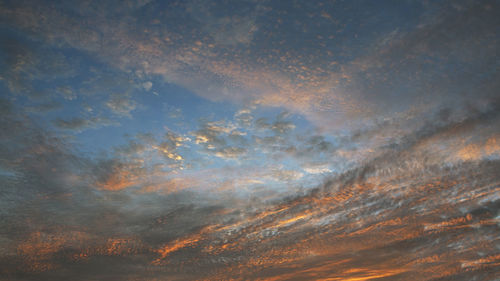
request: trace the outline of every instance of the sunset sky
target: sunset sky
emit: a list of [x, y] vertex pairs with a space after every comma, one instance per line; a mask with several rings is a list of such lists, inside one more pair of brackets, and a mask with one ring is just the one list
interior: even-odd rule
[[350, 1], [246, 0], [231, 1], [89, 0], [84, 1], [0, 0], [0, 280], [114, 280], [118, 281], [181, 280], [455, 280], [499, 281], [500, 275], [500, 4], [499, 0], [469, 1], [354, 0]]

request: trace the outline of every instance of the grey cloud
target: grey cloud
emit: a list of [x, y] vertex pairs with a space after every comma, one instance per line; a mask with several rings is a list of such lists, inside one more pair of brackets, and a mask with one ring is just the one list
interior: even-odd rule
[[479, 127], [484, 131], [489, 127], [497, 128], [495, 121], [499, 118], [498, 109], [498, 102], [493, 101], [488, 108], [483, 110], [469, 109], [466, 115], [454, 120], [433, 124], [429, 120], [421, 125], [421, 127], [407, 134], [402, 136], [394, 142], [385, 144], [376, 157], [364, 163], [361, 167], [351, 171], [345, 175], [351, 175], [345, 179], [350, 183], [365, 178], [367, 174], [386, 166], [397, 165], [404, 167], [416, 162], [413, 161], [405, 162], [405, 157], [417, 157], [420, 166], [442, 165], [442, 157], [447, 156], [439, 154], [439, 151], [430, 150], [423, 153], [415, 149], [420, 145], [430, 141], [431, 143], [438, 142], [442, 142], [449, 138], [458, 137], [463, 137], [471, 134]]
[[63, 119], [59, 118], [54, 120], [53, 123], [55, 126], [62, 129], [80, 131], [89, 128], [95, 128], [105, 126], [116, 125], [117, 123], [110, 120], [106, 118], [100, 117], [94, 117], [87, 119], [76, 117], [69, 119]]
[[286, 119], [290, 116], [288, 112], [282, 112], [276, 116], [275, 120], [271, 122], [266, 118], [258, 118], [255, 122], [255, 126], [260, 129], [269, 130], [273, 132], [274, 134], [279, 135], [283, 135], [288, 133], [295, 129], [295, 125], [294, 123]]
[[[466, 99], [473, 99], [479, 93], [473, 88], [482, 85], [483, 78], [497, 80], [495, 57], [497, 31], [492, 27], [497, 25], [496, 9], [497, 3], [493, 1], [477, 2], [462, 1], [460, 10], [455, 3], [432, 4], [428, 3], [421, 5], [433, 12], [421, 14], [420, 23], [406, 29], [390, 30], [376, 38], [369, 37], [370, 41], [359, 41], [363, 47], [350, 49], [354, 40], [334, 40], [327, 45], [343, 54], [335, 67], [324, 65], [336, 57], [325, 57], [316, 49], [311, 50], [311, 60], [318, 63], [319, 73], [326, 76], [324, 89], [318, 89], [316, 81], [312, 81], [305, 97], [302, 92], [297, 90], [288, 97], [288, 92], [283, 92], [278, 100], [289, 102], [284, 105], [306, 113], [318, 125], [326, 127], [346, 121], [370, 118], [375, 114], [389, 115], [408, 110], [411, 106], [449, 102], [457, 91]], [[155, 38], [178, 38], [174, 46], [181, 46], [182, 51], [173, 52], [167, 43], [160, 41], [153, 43], [143, 39], [142, 30], [124, 25], [117, 27], [113, 21], [118, 14], [131, 17], [128, 13], [135, 10], [127, 8], [114, 9], [108, 21], [100, 18], [98, 11], [109, 8], [108, 4], [95, 4], [79, 7], [87, 12], [86, 16], [97, 20], [79, 25], [66, 15], [64, 10], [46, 9], [38, 13], [28, 6], [22, 9], [9, 6], [4, 16], [22, 28], [37, 32], [51, 43], [60, 39], [70, 46], [95, 53], [111, 61], [114, 65], [126, 70], [142, 68], [147, 72], [163, 74], [169, 80], [191, 89], [196, 89], [199, 95], [207, 94], [211, 99], [230, 98], [247, 101], [247, 96], [258, 97], [258, 93], [252, 92], [253, 84], [245, 85], [245, 78], [261, 71], [286, 78], [263, 88], [263, 92], [272, 92], [277, 88], [289, 89], [288, 81], [303, 75], [290, 70], [301, 67], [294, 56], [273, 47], [282, 43], [272, 41], [261, 50], [246, 56], [236, 48], [230, 49], [238, 59], [238, 65], [253, 65], [247, 69], [232, 69], [233, 56], [225, 60], [215, 52], [203, 50], [199, 55], [191, 46], [198, 46], [186, 31], [194, 26], [184, 27], [175, 26], [167, 33], [152, 27]], [[179, 9], [183, 14], [186, 6], [191, 17], [206, 24], [200, 24], [201, 28], [211, 25], [204, 22], [217, 22], [227, 11], [216, 5], [208, 5], [195, 1]], [[341, 36], [346, 34], [338, 26], [346, 23], [328, 15], [327, 11], [314, 4], [294, 4], [283, 8], [287, 10], [293, 7], [307, 10], [309, 15], [317, 14], [321, 21], [312, 21], [321, 28], [333, 28]], [[271, 10], [252, 2], [238, 3], [227, 4], [243, 7], [230, 21], [242, 18], [241, 23], [246, 26], [246, 18], [254, 18], [265, 22], [274, 20], [274, 16], [258, 18], [264, 11]], [[37, 21], [22, 21], [23, 14], [46, 14], [51, 15]], [[301, 47], [296, 41], [298, 37], [294, 34], [289, 37], [279, 37], [285, 45]], [[280, 26], [276, 26], [276, 30], [262, 32], [260, 39], [265, 40], [266, 36], [288, 31]], [[449, 72], [446, 65], [457, 61], [460, 65], [456, 73]], [[309, 22], [290, 29], [304, 33], [302, 29], [313, 29]], [[274, 60], [294, 61], [289, 69]], [[362, 24], [378, 23], [377, 17], [368, 17]], [[245, 97], [223, 94], [213, 93], [242, 92]], [[152, 9], [159, 6], [153, 2], [139, 8]], [[326, 46], [322, 40], [310, 38], [317, 46]], [[265, 65], [266, 70], [253, 66], [255, 61]], [[353, 105], [353, 97], [366, 101]], [[303, 66], [310, 69], [316, 69], [316, 63]], [[489, 78], [476, 74], [488, 72]], [[268, 53], [273, 53], [273, 59], [266, 59]], [[322, 90], [323, 94], [315, 95], [316, 90]], [[211, 44], [205, 39], [202, 46]], [[474, 48], [482, 51], [470, 53]], [[302, 104], [312, 102], [312, 107]], [[229, 22], [235, 28], [239, 24]], [[223, 61], [215, 67], [214, 62]], [[316, 106], [318, 100], [325, 101]], [[335, 84], [336, 80], [346, 80]], [[149, 50], [143, 52], [133, 50]]]
[[304, 175], [300, 172], [292, 170], [276, 169], [272, 171], [272, 177], [273, 177], [279, 181], [283, 181], [288, 182], [294, 181], [301, 178]]
[[320, 135], [306, 136], [299, 134], [295, 135], [283, 135], [277, 134], [270, 136], [262, 136], [254, 135], [253, 139], [255, 143], [255, 147], [260, 151], [274, 155], [277, 159], [281, 159], [285, 157], [290, 157], [298, 161], [306, 166], [310, 164], [312, 165], [316, 162], [321, 161], [325, 163], [335, 163], [335, 152], [339, 147], [326, 140], [325, 137]]
[[255, 142], [262, 151], [269, 152], [269, 153], [286, 151], [287, 152], [295, 150], [295, 146], [294, 146], [285, 138], [281, 136], [266, 136], [262, 137], [258, 136], [254, 136], [254, 140]]
[[[95, 162], [73, 154], [70, 148], [55, 138], [30, 124], [28, 119], [17, 114], [9, 103], [1, 102], [2, 167], [19, 173], [16, 177], [1, 175], [3, 183], [1, 200], [3, 216], [2, 228], [8, 231], [1, 243], [16, 244], [17, 249], [0, 259], [2, 274], [12, 280], [64, 280], [70, 278], [81, 280], [112, 278], [123, 280], [156, 278], [205, 279], [221, 280], [236, 272], [245, 280], [290, 275], [290, 279], [313, 279], [319, 276], [334, 276], [342, 278], [388, 274], [387, 278], [408, 278], [417, 274], [424, 279], [443, 278], [478, 278], [493, 280], [481, 269], [494, 270], [486, 259], [496, 254], [494, 245], [484, 238], [497, 236], [498, 200], [494, 183], [498, 181], [498, 161], [469, 162], [453, 166], [423, 166], [417, 169], [400, 164], [417, 156], [410, 154], [415, 140], [408, 138], [408, 144], [399, 146], [400, 153], [388, 153], [355, 169], [327, 179], [323, 185], [287, 198], [279, 198], [263, 203], [258, 201], [241, 203], [209, 201], [206, 196], [180, 192], [169, 196], [154, 194], [135, 194], [125, 191], [99, 191], [92, 187], [93, 178], [105, 178], [117, 168], [124, 167], [120, 159], [110, 158]], [[425, 272], [419, 259], [439, 257], [435, 270]], [[456, 273], [448, 273], [442, 263], [463, 263], [467, 268]], [[30, 259], [30, 249], [47, 249]], [[449, 244], [444, 249], [433, 242], [439, 238]], [[479, 123], [490, 119], [480, 114], [474, 120]], [[141, 147], [131, 146], [129, 153], [141, 152]], [[149, 135], [138, 137], [143, 142], [153, 141]], [[161, 249], [174, 249], [162, 258]], [[285, 172], [274, 175], [280, 177], [294, 176]], [[313, 136], [311, 143], [321, 143], [321, 139]], [[45, 266], [53, 266], [50, 270], [38, 270]], [[419, 137], [428, 137], [428, 133], [419, 133]], [[484, 254], [482, 263], [478, 248]], [[474, 261], [479, 262], [478, 268], [474, 267]]]
[[288, 121], [278, 120], [271, 125], [270, 129], [274, 131], [277, 134], [284, 134], [294, 129], [295, 127], [295, 126], [292, 122]]
[[228, 5], [238, 6], [238, 9], [231, 9], [232, 12], [236, 11], [240, 11], [239, 15], [230, 14], [224, 15], [220, 15], [220, 11], [215, 11], [216, 8], [212, 5], [205, 2], [195, 0], [197, 1], [190, 1], [186, 8], [191, 15], [191, 16], [202, 25], [202, 29], [208, 33], [219, 45], [226, 45], [247, 44], [251, 42], [255, 33], [258, 29], [256, 21], [257, 15], [263, 12], [259, 7], [255, 8], [243, 1], [230, 3]]
[[241, 114], [236, 117], [236, 120], [241, 126], [246, 127], [250, 127], [252, 125], [253, 117], [252, 115], [248, 114]]
[[115, 148], [115, 152], [122, 158], [127, 158], [132, 157], [145, 151], [149, 148], [147, 147], [156, 144], [156, 139], [150, 134], [140, 134], [128, 140], [127, 144], [120, 146]]
[[[491, 9], [499, 5], [490, 1], [480, 2], [466, 1], [463, 8], [459, 10], [452, 8], [449, 2], [444, 5], [448, 8], [422, 19], [422, 26], [417, 26], [389, 44], [370, 51], [367, 56], [357, 58], [344, 68], [348, 76], [352, 77], [352, 87], [348, 87], [353, 95], [358, 95], [370, 103], [372, 111], [378, 105], [377, 114], [383, 116], [410, 109], [411, 105], [422, 102], [442, 105], [456, 102], [457, 98], [462, 101], [491, 96], [492, 92], [476, 89], [483, 87], [484, 81], [488, 84], [493, 82], [484, 80], [478, 74], [483, 73], [487, 76], [497, 77], [498, 73], [491, 61], [494, 56], [494, 46], [499, 46], [498, 35], [498, 31], [493, 28], [499, 24], [498, 18]], [[448, 62], [460, 66], [454, 73], [448, 72], [443, 69]], [[406, 93], [395, 99], [395, 95], [402, 92]], [[391, 100], [391, 104], [386, 104], [386, 100]]]
[[500, 105], [498, 98], [490, 101], [489, 105], [486, 109], [481, 109], [473, 107], [466, 110], [465, 114], [454, 120], [434, 124], [433, 125], [429, 119], [422, 127], [410, 134], [404, 136], [398, 146], [407, 149], [411, 148], [428, 139], [435, 138], [444, 138], [464, 136], [472, 132], [479, 127], [485, 128], [490, 127], [496, 128], [498, 122], [494, 122], [500, 117], [499, 109]]
[[296, 157], [303, 158], [316, 158], [314, 159], [323, 158], [329, 158], [334, 153], [336, 148], [331, 142], [326, 140], [324, 136], [320, 135], [315, 135], [305, 138], [299, 136], [300, 143], [297, 147], [293, 152]]
[[[402, 178], [398, 186], [392, 189], [382, 184], [376, 193], [364, 179], [359, 177], [355, 182], [344, 182], [343, 176], [330, 179], [325, 185], [324, 192], [319, 193], [314, 190], [305, 195], [277, 201], [267, 210], [259, 210], [254, 215], [260, 219], [252, 220], [252, 214], [248, 214], [248, 223], [222, 235], [228, 241], [227, 245], [237, 244], [246, 246], [242, 248], [231, 248], [212, 266], [226, 268], [237, 265], [240, 273], [250, 279], [277, 276], [288, 273], [300, 280], [315, 278], [312, 276], [335, 276], [346, 278], [375, 273], [377, 268], [405, 268], [387, 276], [401, 277], [411, 275], [417, 272], [412, 266], [412, 260], [421, 255], [428, 257], [445, 254], [439, 248], [430, 242], [436, 239], [436, 234], [423, 227], [437, 221], [445, 221], [436, 210], [446, 210], [449, 206], [469, 208], [479, 203], [480, 198], [469, 199], [462, 201], [458, 198], [449, 198], [463, 190], [464, 186], [447, 182], [443, 187], [436, 186], [431, 198], [427, 192], [419, 191], [419, 186], [433, 183], [432, 178], [437, 174], [441, 176], [443, 171], [429, 172], [425, 177], [418, 173]], [[463, 228], [441, 230], [440, 237], [451, 237], [458, 234], [472, 239], [467, 246], [468, 252], [461, 257], [472, 255], [474, 245], [484, 240], [475, 240], [476, 233]], [[492, 179], [499, 180], [494, 171], [495, 167], [486, 170], [480, 168], [485, 178], [472, 186], [492, 196], [493, 188], [482, 185]], [[447, 180], [453, 181], [456, 176], [474, 171], [480, 167], [467, 164], [445, 172]], [[208, 270], [204, 272], [213, 279], [227, 277], [227, 271]], [[210, 241], [202, 241], [191, 249], [180, 250], [187, 254], [192, 251], [203, 255], [200, 249]], [[269, 261], [269, 267], [253, 267], [252, 255], [258, 255], [260, 263]], [[287, 223], [273, 229], [274, 223], [287, 220], [304, 215], [308, 218]], [[485, 227], [478, 230], [483, 234], [492, 234], [497, 226], [491, 228]], [[458, 210], [451, 215], [458, 222], [467, 212], [463, 213]], [[371, 268], [365, 272], [348, 270], [353, 268]], [[399, 235], [394, 239], [384, 240], [385, 235]], [[326, 208], [321, 214], [314, 212], [318, 208]], [[482, 271], [478, 270], [471, 276], [481, 276]], [[435, 272], [427, 272], [426, 278], [431, 278]], [[406, 221], [419, 222], [409, 227]], [[457, 261], [461, 259], [455, 256], [447, 258]], [[489, 162], [480, 166], [499, 165]], [[487, 256], [493, 254], [492, 250], [488, 250]], [[250, 250], [252, 254], [242, 255]], [[174, 256], [181, 258], [181, 252]], [[397, 173], [405, 173], [406, 169]], [[390, 273], [391, 269], [383, 272]]]
[[147, 91], [151, 90], [151, 89], [153, 85], [151, 81], [147, 81], [147, 82], [142, 83], [142, 87]]
[[248, 150], [244, 147], [247, 143], [246, 139], [240, 134], [238, 132], [235, 126], [230, 123], [220, 121], [218, 122], [208, 122], [204, 121], [201, 125], [200, 129], [192, 133], [195, 138], [195, 143], [203, 146], [206, 153], [209, 153], [221, 158], [232, 159], [245, 155]]
[[[132, 196], [123, 192], [112, 193], [100, 190], [94, 183], [106, 180], [112, 173], [130, 163], [122, 163], [118, 158], [106, 158], [99, 160], [91, 160], [74, 153], [69, 145], [36, 125], [8, 102], [2, 99], [0, 105], [1, 133], [1, 175], [0, 199], [2, 217], [0, 239], [1, 247], [8, 250], [1, 252], [0, 262], [2, 275], [10, 280], [63, 279], [87, 280], [91, 278], [100, 278], [112, 271], [118, 277], [137, 273], [137, 268], [133, 267], [124, 271], [116, 262], [132, 265], [147, 264], [157, 256], [150, 246], [158, 247], [197, 226], [201, 227], [208, 222], [207, 217], [218, 210], [207, 207], [206, 198], [201, 200], [188, 193], [179, 193], [168, 197], [148, 194]], [[193, 215], [179, 216], [175, 222], [163, 221], [154, 230], [150, 228], [156, 217], [194, 202], [198, 207], [191, 207]], [[172, 228], [181, 231], [176, 233]]]
[[75, 100], [77, 97], [76, 93], [69, 87], [68, 86], [64, 87], [65, 86], [57, 88], [57, 91], [61, 94], [64, 99], [69, 100]]
[[[50, 132], [41, 128], [6, 101], [0, 99], [0, 199], [2, 219], [0, 223], [0, 273], [10, 280], [197, 280], [202, 279], [223, 280], [238, 277], [251, 280], [278, 277], [291, 280], [312, 280], [320, 278], [410, 280], [496, 280], [498, 259], [498, 190], [500, 162], [486, 159], [448, 163], [442, 161], [451, 151], [446, 148], [448, 140], [464, 138], [484, 139], [499, 131], [498, 75], [496, 71], [497, 3], [470, 1], [459, 10], [446, 11], [406, 34], [402, 30], [388, 35], [378, 49], [348, 66], [340, 67], [350, 79], [345, 90], [352, 96], [366, 97], [386, 115], [402, 112], [424, 93], [434, 107], [422, 109], [413, 120], [408, 115], [364, 126], [338, 145], [316, 135], [293, 138], [292, 124], [283, 117], [273, 121], [263, 119], [253, 124], [263, 130], [254, 136], [239, 136], [228, 122], [203, 124], [193, 135], [205, 152], [224, 157], [239, 157], [253, 150], [290, 155], [302, 159], [305, 167], [319, 170], [342, 148], [349, 147], [356, 153], [357, 144], [383, 138], [375, 146], [375, 152], [327, 179], [323, 185], [312, 189], [305, 188], [287, 198], [275, 197], [264, 187], [251, 198], [238, 199], [227, 195], [182, 191], [169, 195], [140, 193], [137, 188], [121, 188], [130, 186], [139, 187], [152, 176], [149, 159], [133, 158], [158, 143], [151, 135], [138, 136], [113, 154], [96, 160], [87, 158]], [[136, 34], [145, 32], [135, 20], [132, 25], [115, 26], [104, 18], [130, 19], [128, 13], [137, 9], [147, 9], [156, 4], [139, 1], [117, 5], [110, 16], [102, 7], [113, 8], [116, 3], [82, 3], [98, 16], [82, 22], [83, 13], [61, 19], [62, 12], [52, 5], [35, 7], [22, 2], [23, 10], [12, 10], [8, 3], [0, 13], [5, 24], [21, 26], [57, 45], [64, 44], [100, 54], [104, 61], [130, 66], [124, 58], [151, 62], [165, 54], [162, 49], [153, 55], [133, 51], [142, 47], [148, 51], [150, 38], [137, 41]], [[202, 13], [198, 17], [222, 26], [221, 37], [211, 34], [219, 43], [228, 46], [250, 42], [257, 34], [250, 29], [254, 15], [232, 19]], [[127, 93], [127, 89], [114, 89], [119, 80], [103, 78], [99, 73], [97, 80], [88, 79], [85, 93]], [[27, 93], [31, 78], [40, 73], [27, 67], [10, 78], [8, 87]], [[117, 114], [128, 116], [137, 105], [113, 95], [106, 105]], [[29, 66], [30, 50], [21, 50], [19, 55], [13, 52], [11, 67]], [[167, 134], [157, 145], [170, 151], [181, 146], [176, 136]], [[56, 120], [61, 127], [77, 128], [87, 123], [82, 119]], [[186, 70], [198, 69], [199, 57], [185, 55]], [[298, 176], [292, 172], [277, 170], [270, 174], [284, 180]], [[111, 178], [116, 190], [105, 190], [95, 185]], [[173, 62], [173, 81], [187, 81], [174, 77], [189, 74], [178, 70]], [[441, 111], [442, 104], [461, 95], [458, 101], [451, 102], [450, 110]], [[317, 14], [312, 21], [333, 20], [328, 14]], [[456, 61], [455, 72], [448, 72], [448, 63]], [[237, 37], [240, 31], [251, 31], [248, 37]], [[106, 91], [94, 85], [109, 85]], [[329, 111], [324, 120], [330, 120], [333, 115]], [[295, 31], [312, 26], [301, 25]]]
[[68, 120], [58, 119], [54, 120], [54, 124], [58, 127], [64, 129], [75, 129], [77, 130], [81, 129], [90, 125], [90, 120], [88, 120], [80, 118], [74, 118]]
[[26, 111], [30, 113], [37, 113], [41, 114], [60, 109], [62, 106], [60, 103], [56, 102], [46, 102], [48, 103], [43, 103], [37, 104], [30, 106], [26, 107]]
[[73, 77], [75, 74], [74, 66], [75, 62], [71, 61], [58, 50], [49, 50], [36, 46], [34, 42], [28, 41], [23, 41], [8, 35], [2, 37], [1, 43], [2, 46], [0, 50], [6, 57], [6, 67], [2, 68], [0, 75], [7, 85], [11, 93], [19, 95], [27, 95], [33, 99], [42, 99], [50, 95], [32, 86], [37, 81], [51, 81], [55, 79]]
[[126, 94], [112, 94], [110, 98], [106, 103], [106, 104], [115, 114], [124, 116], [131, 117], [131, 111], [135, 110], [136, 106], [137, 106], [136, 102], [132, 99], [130, 95]]

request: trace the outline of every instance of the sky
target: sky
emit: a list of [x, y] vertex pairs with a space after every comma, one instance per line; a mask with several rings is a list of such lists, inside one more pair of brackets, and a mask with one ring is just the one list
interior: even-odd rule
[[495, 0], [467, 1], [358, 0], [348, 1], [247, 0], [229, 1], [88, 0], [82, 1], [0, 0], [0, 280], [331, 280], [500, 280], [500, 2]]

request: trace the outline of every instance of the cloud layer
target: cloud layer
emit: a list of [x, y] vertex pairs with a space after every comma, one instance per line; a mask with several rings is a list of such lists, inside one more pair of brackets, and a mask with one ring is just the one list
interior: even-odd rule
[[194, 1], [92, 1], [80, 2], [8, 1], [0, 4], [0, 143], [0, 280], [496, 280], [500, 266], [500, 107], [497, 51], [500, 39], [497, 1], [387, 2], [356, 1], [352, 2]]

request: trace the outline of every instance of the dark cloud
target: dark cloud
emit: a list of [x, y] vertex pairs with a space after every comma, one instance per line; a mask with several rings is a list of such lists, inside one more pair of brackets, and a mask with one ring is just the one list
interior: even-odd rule
[[[57, 3], [7, 1], [1, 5], [0, 83], [5, 97], [0, 100], [0, 275], [7, 280], [284, 280], [496, 280], [499, 270], [500, 103], [498, 97], [498, 2], [488, 1], [464, 1], [379, 3], [357, 2], [252, 2], [148, 1]], [[169, 123], [155, 105], [160, 102], [168, 109], [182, 107], [183, 124]], [[196, 101], [210, 99], [210, 116], [190, 128], [189, 117], [198, 118]], [[122, 127], [94, 130], [111, 124], [120, 117]], [[96, 151], [93, 141], [101, 138], [103, 151]]]
[[[94, 183], [107, 179], [119, 169], [134, 170], [114, 158], [97, 162], [75, 155], [66, 144], [39, 129], [28, 119], [16, 113], [8, 102], [2, 101], [3, 141], [7, 149], [2, 149], [2, 169], [12, 171], [13, 175], [2, 175], [2, 202], [4, 218], [1, 244], [12, 247], [2, 254], [2, 274], [12, 280], [110, 279], [123, 280], [164, 278], [225, 280], [236, 274], [245, 279], [278, 277], [293, 280], [315, 279], [317, 275], [335, 278], [420, 278], [424, 279], [476, 277], [493, 280], [486, 272], [494, 271], [497, 261], [494, 238], [498, 230], [498, 191], [494, 183], [498, 181], [499, 161], [466, 162], [447, 167], [422, 164], [419, 168], [401, 165], [415, 157], [412, 146], [416, 141], [409, 137], [406, 145], [400, 144], [399, 148], [357, 168], [328, 179], [323, 186], [264, 204], [227, 202], [223, 204], [189, 193], [181, 192], [166, 196], [155, 194], [133, 194], [124, 190], [111, 191], [101, 190]], [[144, 150], [133, 142], [127, 150], [121, 149], [119, 153], [137, 153]], [[316, 144], [321, 151], [323, 139], [313, 136], [307, 144]], [[167, 133], [166, 140], [175, 144], [176, 136]], [[457, 127], [450, 124], [434, 131], [447, 132], [442, 128]], [[154, 141], [145, 134], [138, 139]], [[419, 133], [420, 138], [430, 137], [429, 133]], [[484, 118], [478, 116], [474, 120], [489, 120]]]
[[69, 78], [75, 75], [75, 71], [76, 61], [68, 58], [60, 52], [34, 45], [32, 41], [22, 39], [8, 31], [2, 30], [2, 46], [0, 50], [5, 66], [0, 71], [0, 75], [11, 92], [17, 95], [26, 95], [35, 100], [42, 100], [48, 96], [49, 88], [45, 92], [35, 88], [32, 84], [42, 81], [52, 81], [62, 78]]
[[288, 112], [283, 112], [278, 115], [277, 115], [275, 120], [271, 123], [270, 124], [267, 118], [260, 118], [256, 120], [255, 121], [255, 126], [259, 129], [265, 129], [270, 130], [277, 135], [282, 135], [287, 133], [295, 129], [295, 125], [291, 121], [287, 120], [287, 118], [289, 114]]
[[[248, 44], [252, 41], [254, 34], [258, 29], [256, 21], [257, 17], [265, 11], [260, 5], [256, 7], [250, 2], [244, 1], [231, 3], [227, 3], [228, 6], [222, 10], [217, 8], [202, 1], [188, 1], [187, 10], [193, 18], [193, 19], [201, 24], [201, 29], [207, 32], [213, 39], [216, 43], [223, 46], [228, 45]], [[233, 13], [238, 10], [238, 14]]]
[[[9, 102], [2, 100], [1, 106], [2, 132], [2, 184], [2, 249], [2, 274], [12, 280], [57, 279], [77, 276], [83, 280], [107, 274], [103, 265], [101, 270], [100, 263], [105, 262], [108, 267], [121, 262], [132, 264], [140, 261], [145, 264], [156, 256], [150, 246], [168, 242], [175, 232], [165, 235], [171, 228], [166, 226], [157, 237], [155, 242], [153, 233], [146, 231], [150, 225], [162, 212], [188, 202], [195, 202], [193, 196], [178, 194], [169, 198], [145, 195], [133, 200], [127, 193], [112, 194], [100, 190], [98, 183], [106, 179], [117, 170], [125, 167], [116, 159], [101, 160], [97, 162], [72, 153], [70, 146], [37, 126], [33, 121], [19, 113]], [[146, 208], [139, 212], [134, 205], [144, 200], [155, 205], [168, 203], [162, 211]], [[189, 229], [197, 224], [192, 220], [198, 216], [190, 216]], [[199, 214], [211, 214], [206, 210], [202, 210]], [[85, 268], [92, 268], [92, 272], [86, 272]], [[206, 223], [206, 220], [200, 220], [199, 224]], [[116, 274], [121, 275], [117, 267]]]

